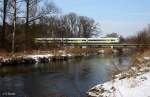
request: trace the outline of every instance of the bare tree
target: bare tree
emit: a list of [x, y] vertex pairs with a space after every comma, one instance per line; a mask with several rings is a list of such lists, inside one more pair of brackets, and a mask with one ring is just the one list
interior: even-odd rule
[[14, 30], [13, 28], [12, 41], [12, 53], [16, 52], [15, 51], [15, 39], [16, 27], [16, 0], [13, 0], [13, 7], [14, 11], [13, 16], [13, 26]]
[[79, 20], [78, 16], [74, 13], [68, 13], [70, 14], [66, 15], [68, 20], [68, 22], [67, 20], [69, 27], [70, 25], [70, 34], [71, 32], [74, 36], [71, 37], [78, 37], [78, 30]]
[[63, 34], [64, 36], [62, 37], [73, 37], [74, 36], [71, 29], [68, 17], [66, 14], [65, 16], [61, 16], [62, 28]]
[[126, 42], [128, 43], [132, 43], [143, 44], [149, 44], [150, 42], [150, 27], [148, 24], [148, 27], [138, 32], [137, 34], [126, 38]]
[[121, 36], [117, 33], [113, 32], [114, 33], [107, 34], [106, 37], [117, 37]]
[[150, 37], [148, 37], [148, 32], [147, 34], [146, 30], [142, 30], [144, 31], [141, 31], [137, 34], [136, 41], [137, 44], [149, 44], [149, 39]]
[[[43, 22], [39, 24], [44, 24], [46, 28], [46, 25], [43, 23], [47, 23], [49, 28], [46, 30], [49, 30], [44, 32], [46, 32], [50, 31], [49, 33], [53, 34], [50, 36], [55, 37], [63, 37], [61, 38], [68, 37], [92, 37], [93, 35], [97, 35], [97, 33], [99, 29], [98, 30], [98, 25], [96, 24], [94, 20], [87, 17], [81, 16], [79, 16], [74, 13], [69, 13], [71, 14], [63, 15], [64, 16], [60, 16], [46, 17], [49, 18], [49, 23], [46, 22], [47, 20], [46, 18], [41, 18], [43, 19], [39, 20]], [[44, 20], [46, 19], [46, 21]], [[44, 29], [46, 29], [45, 27]]]
[[79, 17], [80, 19], [80, 23], [79, 32], [79, 36], [82, 37], [88, 38], [93, 36], [96, 35], [94, 36], [98, 35], [99, 31], [100, 33], [98, 26], [97, 22], [96, 24], [94, 20], [85, 16], [81, 16]]
[[43, 0], [25, 0], [26, 6], [26, 25], [25, 29], [26, 37], [26, 45], [30, 44], [31, 40], [30, 42], [31, 38], [29, 32], [29, 23], [30, 23], [37, 20], [38, 19], [39, 19], [45, 16], [46, 15], [57, 13], [59, 10], [54, 4], [54, 3], [49, 2], [51, 3], [45, 3], [45, 5], [40, 8], [38, 7], [40, 2]]
[[4, 0], [0, 2], [4, 4], [2, 4], [3, 6], [2, 10], [1, 8], [2, 16], [2, 20], [3, 22], [1, 34], [1, 45], [4, 46], [5, 42], [4, 44], [5, 40], [6, 28], [6, 20], [7, 12], [8, 0]]

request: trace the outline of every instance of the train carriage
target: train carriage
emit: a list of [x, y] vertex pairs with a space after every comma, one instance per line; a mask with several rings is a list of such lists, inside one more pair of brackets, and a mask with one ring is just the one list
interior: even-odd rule
[[94, 44], [101, 43], [119, 43], [120, 41], [120, 39], [118, 38], [108, 37], [105, 37], [101, 38], [35, 38], [35, 43], [45, 43], [43, 42], [50, 43], [58, 43], [73, 44], [82, 44], [80, 43], [84, 44], [86, 43], [90, 44], [92, 44], [96, 43]]

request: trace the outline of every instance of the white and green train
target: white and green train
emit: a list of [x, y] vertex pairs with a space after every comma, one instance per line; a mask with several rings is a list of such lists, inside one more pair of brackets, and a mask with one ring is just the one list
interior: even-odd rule
[[92, 43], [90, 44], [94, 43], [92, 44], [97, 43], [119, 43], [120, 41], [120, 39], [118, 38], [107, 37], [104, 37], [100, 38], [35, 38], [35, 43], [58, 43], [73, 44], [82, 44], [80, 43], [84, 44], [88, 43], [88, 44]]

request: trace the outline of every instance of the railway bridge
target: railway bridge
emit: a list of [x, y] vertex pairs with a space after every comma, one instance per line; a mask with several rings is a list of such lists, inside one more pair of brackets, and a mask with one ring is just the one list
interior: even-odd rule
[[80, 47], [85, 46], [89, 47], [88, 46], [92, 47], [105, 48], [149, 48], [150, 46], [150, 44], [135, 44], [121, 43], [112, 44], [110, 43], [102, 43], [104, 44], [98, 43], [88, 43], [84, 44], [80, 43], [81, 44], [65, 44], [63, 45], [70, 46], [70, 45], [77, 46], [82, 46]]
[[78, 47], [76, 46], [81, 47], [91, 47], [106, 48], [149, 48], [150, 46], [150, 44], [134, 44], [124, 43], [120, 43], [119, 38], [35, 38], [35, 43], [38, 44], [43, 45], [41, 44], [50, 45], [55, 45], [68, 47], [66, 46]]

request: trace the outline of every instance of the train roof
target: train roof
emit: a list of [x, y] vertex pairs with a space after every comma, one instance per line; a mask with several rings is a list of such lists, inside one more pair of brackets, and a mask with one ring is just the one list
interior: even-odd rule
[[45, 40], [49, 39], [47, 40], [52, 39], [117, 39], [119, 38], [109, 37], [101, 37], [99, 38], [34, 38], [37, 39], [47, 39]]

